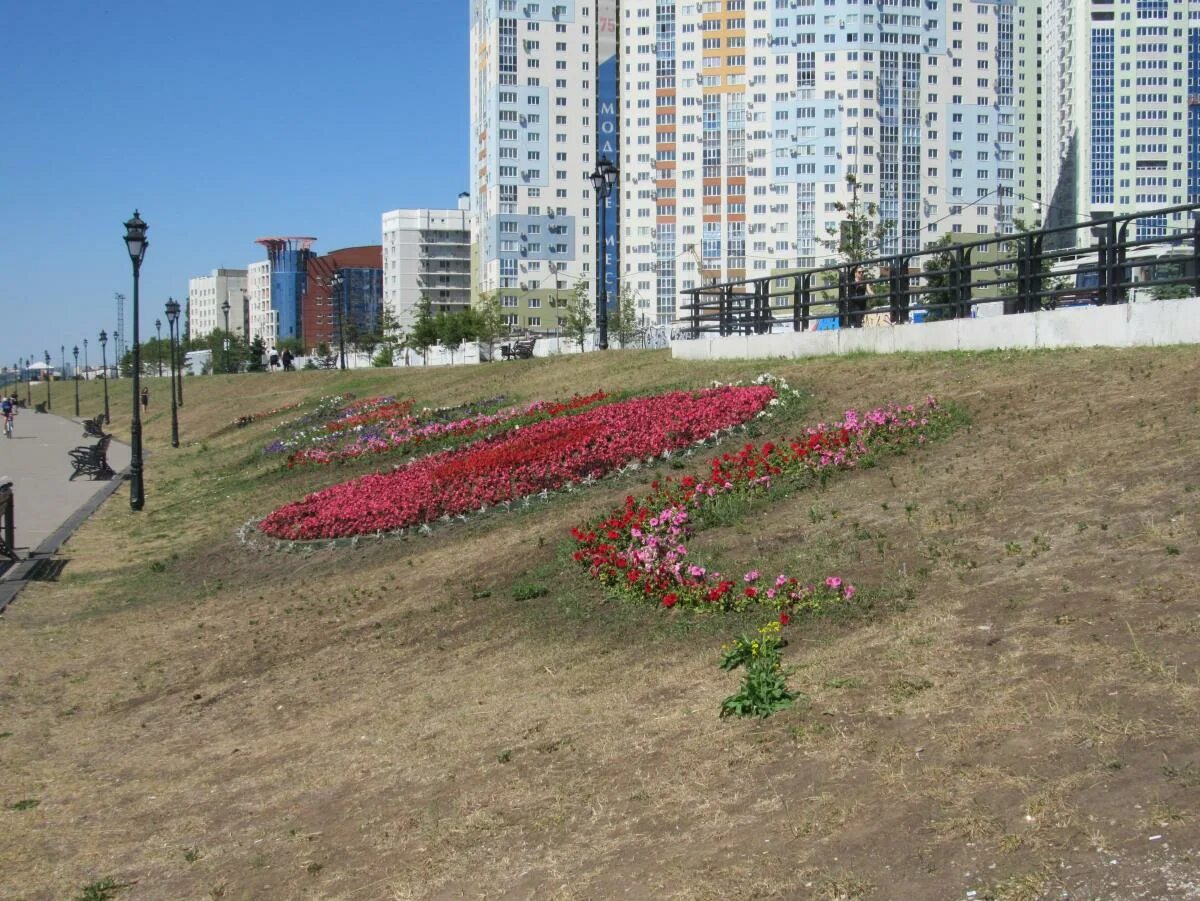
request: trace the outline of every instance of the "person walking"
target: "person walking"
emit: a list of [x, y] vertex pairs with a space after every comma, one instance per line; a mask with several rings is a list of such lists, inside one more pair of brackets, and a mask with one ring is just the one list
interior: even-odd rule
[[141, 404], [144, 412], [148, 411], [150, 399], [149, 387], [143, 387], [140, 394]]
[[284, 371], [293, 371], [293, 360], [294, 358], [290, 348], [285, 348], [282, 354], [281, 359]]

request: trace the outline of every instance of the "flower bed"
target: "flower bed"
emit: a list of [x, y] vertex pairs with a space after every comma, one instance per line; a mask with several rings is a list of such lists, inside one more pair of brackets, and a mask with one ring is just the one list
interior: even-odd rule
[[[570, 531], [578, 546], [572, 557], [588, 569], [588, 573], [619, 593], [666, 607], [682, 606], [727, 609], [758, 603], [774, 607], [786, 618], [789, 611], [803, 611], [818, 588], [800, 585], [795, 578], [782, 574], [765, 590], [758, 583], [761, 574], [752, 569], [740, 578], [729, 578], [690, 559], [686, 544], [705, 514], [725, 497], [766, 492], [778, 478], [816, 478], [829, 471], [852, 468], [868, 454], [920, 444], [949, 417], [930, 397], [921, 408], [913, 406], [880, 408], [865, 414], [848, 411], [843, 422], [830, 426], [820, 425], [784, 444], [745, 445], [740, 451], [712, 458], [707, 476], [655, 482], [653, 492], [639, 502], [629, 495], [623, 506], [594, 522]], [[825, 588], [842, 590], [841, 579]], [[842, 600], [849, 601], [854, 593], [842, 591]]]
[[[455, 418], [440, 410], [424, 410], [416, 415], [407, 415], [407, 410], [392, 417], [376, 417], [369, 429], [366, 422], [354, 424], [336, 431], [355, 431], [353, 436], [331, 436], [344, 439], [333, 443], [326, 441], [290, 454], [287, 461], [289, 467], [318, 464], [329, 465], [369, 455], [387, 453], [407, 446], [451, 438], [465, 438], [503, 426], [530, 423], [574, 412], [607, 400], [609, 395], [602, 390], [587, 395], [575, 396], [566, 401], [538, 401], [523, 407], [513, 407], [493, 412], [478, 412]], [[331, 432], [332, 427], [350, 419], [328, 424]]]
[[631, 399], [541, 421], [453, 450], [431, 454], [391, 473], [366, 476], [314, 493], [269, 515], [258, 525], [262, 532], [275, 538], [297, 540], [332, 538], [392, 531], [466, 513], [577, 482], [597, 478], [631, 462], [686, 447], [746, 421], [763, 411], [778, 396], [775, 389], [765, 384], [729, 386]]

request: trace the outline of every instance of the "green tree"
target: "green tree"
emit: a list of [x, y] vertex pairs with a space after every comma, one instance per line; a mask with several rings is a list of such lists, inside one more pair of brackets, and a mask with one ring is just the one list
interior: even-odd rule
[[392, 367], [394, 363], [395, 346], [390, 342], [384, 342], [379, 345], [372, 359], [372, 366], [380, 368]]
[[610, 330], [613, 336], [619, 341], [622, 348], [629, 347], [637, 337], [638, 327], [635, 296], [631, 287], [627, 284], [623, 284], [620, 289], [616, 310], [610, 318]]
[[476, 338], [481, 344], [486, 345], [489, 359], [493, 356], [495, 341], [502, 335], [506, 333], [508, 327], [502, 310], [499, 292], [482, 292], [473, 308], [475, 318]]
[[265, 370], [263, 358], [266, 353], [266, 348], [261, 336], [255, 336], [250, 346], [247, 370], [253, 372], [261, 372]]
[[[920, 300], [920, 304], [931, 306], [954, 303], [954, 294], [951, 288], [950, 270], [954, 262], [953, 248], [954, 244], [952, 235], [947, 234], [937, 241], [928, 243], [925, 250], [938, 252], [923, 258], [924, 283], [927, 290]], [[940, 306], [927, 312], [926, 318], [929, 322], [956, 318], [954, 306]]]
[[[839, 225], [826, 227], [827, 237], [817, 239], [818, 243], [831, 254], [836, 255], [841, 263], [858, 264], [882, 255], [884, 242], [893, 234], [895, 223], [890, 220], [881, 220], [877, 204], [859, 199], [857, 177], [853, 174], [847, 174], [845, 181], [853, 196], [849, 204], [839, 201], [833, 207], [844, 215]], [[874, 267], [860, 267], [863, 280], [873, 279], [878, 275]], [[875, 283], [874, 288], [875, 293], [885, 293], [887, 284]]]
[[450, 362], [454, 363], [454, 354], [465, 341], [470, 340], [473, 336], [473, 328], [472, 315], [470, 309], [459, 312], [439, 312], [434, 320], [434, 327], [438, 342], [442, 344], [450, 353]]
[[588, 281], [581, 276], [576, 282], [571, 291], [565, 298], [560, 298], [560, 307], [563, 311], [563, 331], [572, 340], [576, 341], [583, 352], [587, 334], [591, 327], [593, 320], [592, 304]]
[[432, 304], [427, 295], [422, 295], [417, 306], [417, 315], [411, 332], [408, 337], [408, 346], [422, 354], [423, 363], [427, 365], [428, 359], [427, 355], [428, 349], [436, 344], [439, 338], [435, 318], [432, 313]]

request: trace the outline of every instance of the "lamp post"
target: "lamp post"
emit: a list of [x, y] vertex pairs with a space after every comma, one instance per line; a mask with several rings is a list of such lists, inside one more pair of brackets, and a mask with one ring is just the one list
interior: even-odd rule
[[131, 483], [130, 504], [132, 511], [140, 511], [144, 506], [143, 464], [142, 457], [142, 432], [139, 403], [140, 381], [139, 291], [140, 269], [148, 243], [146, 239], [147, 224], [142, 220], [136, 208], [133, 217], [124, 223], [126, 231], [124, 238], [131, 261], [133, 272], [133, 294], [132, 303], [133, 325], [133, 368], [130, 477]]
[[112, 334], [112, 338], [114, 342], [114, 377], [118, 379], [120, 378], [119, 370], [120, 362], [120, 336], [118, 332], [114, 330]]
[[108, 387], [108, 374], [106, 354], [106, 347], [108, 339], [107, 333], [103, 330], [99, 334], [99, 339], [102, 349], [103, 389], [104, 397], [104, 417], [106, 425], [110, 424]]
[[44, 354], [45, 369], [42, 374], [46, 381], [46, 407], [47, 411], [52, 410], [51, 397], [51, 388], [50, 384], [51, 380], [50, 352], [45, 349]]
[[88, 339], [84, 337], [83, 342], [84, 352], [83, 350], [84, 358], [84, 374], [86, 380], [89, 368], [87, 352], [88, 346]]
[[339, 368], [343, 371], [347, 370], [344, 336], [344, 304], [342, 292], [343, 280], [341, 271], [333, 273], [330, 284], [331, 292], [336, 299], [339, 349]]
[[156, 334], [156, 351], [158, 371], [158, 377], [161, 378], [163, 374], [161, 339], [161, 319], [156, 318], [155, 322]]
[[599, 209], [599, 226], [598, 244], [600, 256], [599, 275], [599, 284], [597, 292], [597, 327], [598, 331], [597, 348], [603, 350], [608, 348], [607, 251], [607, 236], [606, 221], [607, 201], [617, 180], [618, 170], [607, 157], [602, 156], [598, 161], [595, 169], [589, 176], [595, 192]]
[[25, 360], [26, 372], [26, 406], [32, 406], [32, 381], [30, 367], [32, 363], [32, 358], [26, 356]]
[[74, 365], [75, 399], [75, 416], [77, 419], [80, 415], [79, 386], [79, 374], [78, 370], [79, 346], [73, 348]]
[[231, 307], [227, 298], [222, 304], [221, 309], [224, 315], [225, 333], [223, 340], [224, 358], [224, 370], [227, 375], [230, 371], [229, 322], [229, 314]]
[[62, 377], [64, 380], [66, 375], [65, 354], [65, 345], [60, 345], [61, 361], [61, 367]]
[[[172, 417], [171, 436], [172, 447], [179, 448], [177, 405], [175, 381], [176, 375], [175, 332], [180, 309], [180, 305], [173, 298], [169, 298], [165, 308], [168, 321], [171, 380], [171, 413]], [[182, 379], [181, 372], [178, 377]]]

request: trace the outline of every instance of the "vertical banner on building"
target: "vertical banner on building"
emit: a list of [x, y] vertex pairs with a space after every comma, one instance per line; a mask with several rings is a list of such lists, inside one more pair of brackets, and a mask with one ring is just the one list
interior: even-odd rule
[[[621, 167], [619, 136], [618, 96], [619, 91], [618, 42], [619, 0], [599, 0], [596, 4], [597, 101], [596, 136], [597, 158], [606, 157], [617, 167]], [[605, 233], [598, 244], [597, 267], [600, 263], [599, 253], [605, 254], [606, 288], [610, 315], [618, 306], [620, 247], [619, 241], [620, 193], [619, 182], [607, 198]]]

